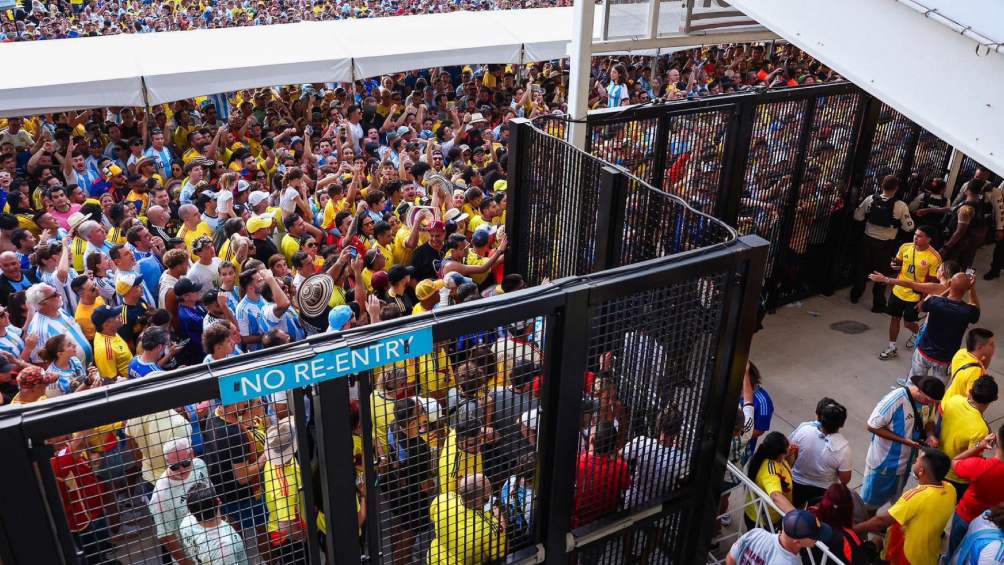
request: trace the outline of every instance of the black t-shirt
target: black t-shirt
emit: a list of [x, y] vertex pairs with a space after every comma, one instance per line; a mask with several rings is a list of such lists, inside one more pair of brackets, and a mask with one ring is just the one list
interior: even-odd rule
[[267, 238], [263, 240], [257, 239], [252, 239], [255, 249], [255, 258], [267, 265], [268, 263], [268, 259], [279, 252], [271, 238]]
[[19, 389], [14, 380], [9, 381], [11, 382], [0, 384], [0, 396], [2, 396], [2, 405], [6, 405], [10, 403], [12, 399], [16, 396], [19, 391]]
[[244, 499], [252, 499], [254, 495], [251, 487], [239, 483], [234, 474], [233, 462], [246, 462], [250, 451], [248, 443], [248, 436], [239, 425], [227, 423], [214, 414], [208, 418], [202, 432], [204, 453], [203, 458], [207, 465], [210, 477], [217, 492], [224, 504], [232, 503]]
[[918, 348], [922, 354], [932, 359], [945, 363], [949, 362], [962, 343], [962, 339], [968, 326], [979, 321], [980, 309], [963, 301], [956, 301], [940, 296], [931, 296], [920, 305], [922, 310], [929, 313], [928, 321], [917, 343]]
[[419, 281], [438, 278], [437, 267], [444, 257], [444, 252], [436, 250], [427, 243], [417, 247], [412, 258], [412, 265], [415, 269], [414, 280]]
[[27, 290], [28, 287], [39, 282], [38, 278], [33, 271], [27, 270], [23, 270], [21, 280], [19, 281], [13, 281], [4, 275], [0, 274], [0, 305], [5, 306], [9, 306], [9, 299], [10, 295], [22, 290]]

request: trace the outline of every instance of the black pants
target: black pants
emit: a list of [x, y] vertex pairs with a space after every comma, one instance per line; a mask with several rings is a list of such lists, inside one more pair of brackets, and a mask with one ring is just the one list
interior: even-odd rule
[[995, 242], [992, 260], [989, 270], [992, 273], [1000, 273], [1004, 268], [1004, 240], [1000, 240]]
[[797, 508], [803, 508], [807, 505], [815, 504], [818, 500], [822, 498], [826, 491], [826, 489], [810, 485], [796, 483], [793, 484], [792, 503]]
[[[861, 240], [859, 257], [855, 265], [851, 295], [853, 299], [859, 298], [863, 293], [868, 280], [868, 275], [875, 271], [889, 274], [891, 260], [894, 256], [898, 246], [895, 239], [886, 241], [876, 239], [866, 235]], [[873, 304], [885, 305], [885, 284], [872, 283]]]

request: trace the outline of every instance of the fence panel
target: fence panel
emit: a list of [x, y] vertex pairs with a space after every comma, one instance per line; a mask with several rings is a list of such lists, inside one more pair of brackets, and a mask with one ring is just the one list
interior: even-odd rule
[[807, 296], [813, 290], [828, 289], [832, 284], [829, 273], [833, 265], [828, 265], [839, 221], [845, 219], [844, 206], [849, 186], [848, 180], [850, 162], [857, 137], [861, 96], [858, 92], [817, 97], [805, 155], [803, 159], [797, 198], [793, 214], [791, 230], [783, 243], [782, 272], [778, 273], [778, 296], [781, 303]]
[[696, 210], [720, 218], [721, 203], [720, 198], [726, 145], [729, 126], [734, 114], [735, 106], [730, 105], [720, 109], [709, 108], [694, 112], [674, 113], [668, 115], [665, 167], [662, 176], [662, 190], [680, 197]]
[[788, 203], [792, 200], [799, 147], [802, 140], [803, 125], [810, 100], [794, 99], [760, 103], [755, 106], [751, 141], [744, 178], [744, 188], [740, 204], [737, 231], [742, 234], [756, 234], [770, 242], [764, 277], [765, 298], [776, 290], [779, 258], [785, 251], [786, 245], [781, 236], [785, 233]]
[[514, 267], [506, 270], [521, 273], [529, 285], [538, 284], [546, 278], [554, 279], [593, 272], [595, 266], [597, 213], [606, 213], [599, 210], [597, 204], [600, 185], [600, 172], [605, 164], [561, 140], [541, 133], [526, 122], [514, 126], [521, 131], [515, 135], [514, 153], [518, 156], [510, 161], [510, 184], [514, 185], [516, 215], [520, 216], [518, 230], [510, 230], [519, 241], [510, 253]]
[[660, 116], [654, 115], [650, 117], [643, 117], [629, 122], [619, 121], [607, 123], [599, 123], [589, 128], [587, 139], [587, 152], [611, 164], [618, 165], [650, 185], [656, 185], [660, 176], [657, 142], [661, 134]]
[[538, 412], [537, 401], [544, 361], [544, 337], [550, 316], [535, 316], [513, 311], [510, 315], [521, 316], [503, 324], [485, 322], [459, 336], [436, 341], [435, 353], [374, 372], [375, 387], [369, 395], [372, 448], [366, 448], [365, 457], [371, 460], [376, 476], [370, 482], [377, 512], [375, 555], [382, 555], [385, 563], [442, 562], [461, 556], [463, 562], [480, 563], [498, 560], [535, 544], [538, 451], [537, 446]]
[[907, 180], [907, 190], [904, 194], [904, 198], [912, 200], [927, 182], [935, 178], [943, 178], [946, 174], [952, 148], [949, 144], [928, 131], [921, 128], [914, 153], [912, 164]]
[[856, 206], [866, 197], [879, 191], [880, 181], [887, 175], [902, 176], [908, 153], [912, 144], [911, 140], [915, 132], [913, 123], [907, 118], [883, 102], [880, 111], [861, 189], [858, 195], [858, 202], [852, 203]]

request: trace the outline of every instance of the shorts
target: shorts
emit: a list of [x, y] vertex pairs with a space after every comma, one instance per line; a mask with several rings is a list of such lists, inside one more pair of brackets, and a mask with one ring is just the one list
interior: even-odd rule
[[868, 507], [877, 509], [887, 503], [895, 501], [903, 491], [909, 475], [905, 470], [902, 474], [896, 474], [866, 469], [861, 490], [861, 498]]
[[261, 501], [250, 499], [242, 499], [237, 501], [224, 504], [222, 508], [223, 512], [227, 517], [231, 524], [239, 524], [242, 530], [252, 530], [258, 526], [264, 526], [266, 522], [266, 514], [264, 505]]
[[905, 301], [894, 294], [891, 294], [888, 300], [887, 307], [887, 313], [893, 317], [900, 318], [907, 322], [915, 322], [919, 321], [919, 312], [917, 308], [918, 303]]
[[949, 374], [949, 362], [942, 363], [928, 359], [922, 355], [918, 346], [913, 355], [910, 376], [921, 375], [932, 375], [939, 379], [947, 386]]

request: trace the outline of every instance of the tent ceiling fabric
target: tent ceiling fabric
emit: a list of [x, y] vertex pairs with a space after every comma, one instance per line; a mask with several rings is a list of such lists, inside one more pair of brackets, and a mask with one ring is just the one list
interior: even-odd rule
[[825, 0], [772, 0], [768, 2], [749, 0], [730, 0], [731, 4], [779, 35], [835, 69], [850, 80], [933, 133], [999, 174], [1004, 175], [1004, 98], [1004, 54], [990, 51], [936, 18], [926, 17], [917, 5], [944, 9], [944, 15], [998, 42], [1004, 36], [1004, 13], [995, 0], [969, 0], [962, 2], [947, 0], [843, 0], [836, 2]]
[[[1, 44], [0, 55], [8, 78], [0, 86], [0, 116], [35, 114], [77, 108], [108, 106], [144, 106], [143, 81], [151, 104], [246, 88], [314, 82], [347, 82], [353, 78], [352, 60], [357, 78], [423, 67], [476, 63], [518, 63], [524, 48], [526, 61], [564, 58], [571, 33], [571, 8], [545, 8], [524, 10], [471, 12], [289, 24]], [[240, 44], [240, 51], [227, 47]]]

